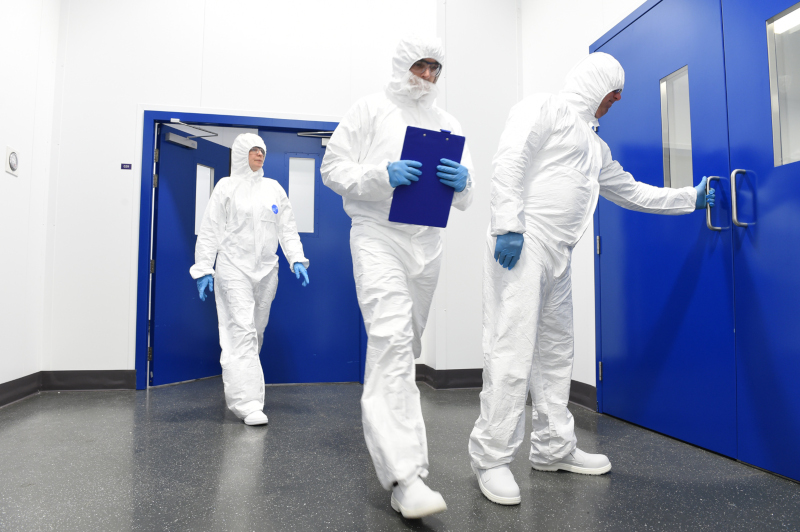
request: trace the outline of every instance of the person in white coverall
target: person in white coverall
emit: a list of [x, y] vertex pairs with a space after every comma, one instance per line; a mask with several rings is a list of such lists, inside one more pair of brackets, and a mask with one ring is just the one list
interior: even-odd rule
[[638, 182], [614, 160], [607, 144], [594, 132], [599, 120], [621, 96], [625, 72], [613, 56], [596, 52], [579, 63], [567, 77], [564, 89], [557, 95], [533, 95], [512, 107], [494, 159], [491, 194], [491, 221], [486, 240], [483, 292], [483, 340], [484, 364], [480, 414], [469, 439], [469, 455], [482, 493], [498, 504], [519, 504], [521, 494], [508, 466], [523, 442], [525, 398], [530, 390], [533, 405], [530, 461], [534, 469], [544, 471], [562, 470], [597, 475], [609, 471], [612, 465], [604, 455], [585, 453], [576, 447], [573, 418], [567, 408], [573, 362], [573, 316], [570, 271], [571, 252], [589, 224], [600, 194], [620, 206], [637, 211], [675, 215], [689, 213], [714, 201], [713, 191], [706, 197], [705, 177], [697, 188], [659, 188]]
[[[344, 209], [352, 219], [350, 242], [357, 296], [368, 336], [364, 389], [361, 401], [364, 434], [381, 486], [392, 490], [391, 505], [405, 517], [416, 518], [447, 509], [443, 498], [421, 482], [428, 474], [427, 442], [418, 389], [415, 382], [415, 358], [421, 354], [421, 339], [439, 274], [442, 250], [441, 228], [403, 224], [387, 221], [395, 186], [412, 186], [419, 178], [421, 163], [414, 161], [399, 161], [407, 126], [461, 133], [461, 125], [450, 115], [433, 104], [437, 94], [436, 82], [445, 59], [440, 41], [413, 37], [400, 41], [393, 59], [393, 77], [383, 92], [367, 96], [354, 104], [331, 136], [321, 168], [323, 182], [343, 198]], [[472, 200], [471, 158], [465, 145], [461, 164], [443, 159], [436, 169], [439, 180], [455, 189], [452, 206], [464, 211]]]
[[306, 269], [310, 262], [305, 258], [289, 199], [278, 181], [263, 177], [263, 165], [266, 148], [261, 136], [245, 132], [234, 140], [231, 156], [231, 175], [222, 179], [216, 184], [205, 211], [195, 249], [195, 263], [190, 270], [191, 276], [196, 279], [201, 300], [206, 299], [205, 288], [213, 292], [216, 280], [215, 296], [219, 323], [222, 375], [227, 406], [248, 425], [263, 425], [269, 421], [264, 412], [264, 378], [259, 356], [271, 306], [278, 284], [278, 257], [276, 253], [279, 242], [298, 279], [303, 275], [303, 287], [309, 283]]

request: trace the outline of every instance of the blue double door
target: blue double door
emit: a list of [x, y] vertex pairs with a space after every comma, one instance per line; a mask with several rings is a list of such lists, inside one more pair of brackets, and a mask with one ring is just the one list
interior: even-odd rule
[[[303, 287], [293, 274], [280, 248], [278, 290], [272, 306], [261, 355], [266, 383], [355, 382], [362, 377], [361, 318], [356, 299], [349, 245], [350, 219], [342, 209], [341, 198], [322, 184], [319, 170], [324, 151], [319, 138], [297, 136], [297, 130], [276, 128], [258, 130], [267, 147], [263, 173], [280, 183], [291, 199], [289, 171], [292, 158], [313, 161], [314, 173], [313, 200], [314, 222], [300, 233], [306, 257], [310, 260], [310, 286]], [[194, 262], [197, 216], [202, 215], [202, 202], [198, 208], [198, 197], [210, 195], [210, 186], [197, 177], [199, 172], [212, 175], [213, 183], [230, 174], [230, 148], [197, 137], [195, 149], [167, 140], [167, 135], [189, 136], [163, 124], [159, 130], [157, 174], [159, 183], [155, 191], [152, 282], [149, 326], [151, 353], [149, 385], [162, 385], [221, 374], [218, 324], [214, 295], [202, 302], [188, 270]]]
[[[792, 92], [781, 115], [775, 111], [778, 89], [790, 90], [791, 78], [776, 71], [774, 27], [767, 23], [794, 7], [792, 0], [666, 0], [648, 2], [614, 32], [592, 47], [615, 56], [626, 70], [624, 97], [602, 121], [600, 132], [621, 164], [640, 181], [665, 187], [665, 145], [663, 80], [684, 68], [688, 74], [692, 183], [698, 183], [703, 176], [718, 176], [712, 183], [718, 199], [707, 221], [705, 211], [679, 217], [654, 216], [627, 211], [601, 199], [596, 218], [596, 233], [600, 238], [599, 271], [599, 356], [602, 368], [598, 399], [601, 411], [800, 481], [800, 461], [795, 458], [800, 439], [800, 164], [792, 161], [786, 146], [779, 161], [775, 143], [786, 143], [797, 116], [791, 116]], [[785, 69], [799, 68], [800, 49], [784, 53]], [[780, 119], [788, 129], [781, 136]]]

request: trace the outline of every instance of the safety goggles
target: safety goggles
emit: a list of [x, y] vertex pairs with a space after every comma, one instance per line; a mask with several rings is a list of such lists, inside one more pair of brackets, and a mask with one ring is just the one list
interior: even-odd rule
[[265, 154], [265, 153], [263, 149], [257, 146], [252, 148], [249, 151], [250, 153], [255, 152], [259, 152], [263, 157]]
[[623, 89], [618, 89], [611, 91], [616, 94], [621, 94], [622, 90]]
[[438, 77], [442, 70], [442, 66], [439, 62], [435, 61], [431, 62], [424, 60], [418, 60], [409, 69], [413, 74], [418, 75], [422, 74], [429, 69], [431, 73], [434, 77]]

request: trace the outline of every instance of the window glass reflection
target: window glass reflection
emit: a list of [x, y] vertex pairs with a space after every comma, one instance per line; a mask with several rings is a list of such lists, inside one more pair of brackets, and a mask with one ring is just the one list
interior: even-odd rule
[[693, 185], [692, 161], [691, 126], [690, 112], [688, 66], [684, 67], [660, 80], [662, 127], [662, 137], [664, 172], [664, 187], [679, 188]]
[[773, 130], [774, 164], [778, 166], [800, 160], [800, 53], [800, 3], [767, 21], [767, 30], [769, 47], [770, 79]]
[[314, 233], [314, 214], [315, 204], [314, 200], [316, 160], [312, 158], [300, 158], [290, 157], [289, 162], [289, 188], [288, 195], [296, 221], [298, 232], [303, 233]]
[[205, 210], [207, 206], [214, 185], [213, 168], [197, 164], [196, 173], [196, 191], [195, 214], [195, 235], [199, 234], [200, 229]]

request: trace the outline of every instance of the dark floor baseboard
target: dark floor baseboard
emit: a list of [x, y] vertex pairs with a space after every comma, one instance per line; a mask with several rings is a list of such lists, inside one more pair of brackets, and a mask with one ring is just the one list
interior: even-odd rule
[[435, 389], [473, 388], [482, 386], [482, 369], [464, 369], [442, 370], [436, 370], [424, 364], [416, 364], [416, 380], [424, 382]]
[[[474, 388], [482, 388], [482, 369], [436, 370], [424, 364], [416, 364], [416, 380], [426, 383], [435, 389]], [[569, 401], [596, 411], [597, 409], [596, 389], [594, 386], [572, 380]], [[530, 397], [527, 402], [530, 404]]]
[[571, 385], [569, 401], [588, 408], [594, 411], [597, 411], [597, 391], [595, 386], [588, 384], [572, 380]]
[[[0, 407], [40, 391], [69, 390], [94, 390], [135, 389], [135, 370], [98, 370], [96, 371], [42, 371], [15, 380], [0, 384]], [[474, 369], [436, 370], [424, 364], [416, 364], [416, 380], [424, 382], [435, 389], [478, 388], [482, 386], [482, 369]], [[597, 409], [596, 387], [573, 380], [571, 384], [570, 401], [593, 410]]]
[[104, 390], [135, 389], [135, 370], [87, 370], [85, 371], [41, 371], [15, 380], [0, 384], [0, 407], [41, 391], [90, 390]]
[[124, 389], [135, 389], [136, 383], [136, 370], [96, 370], [94, 371], [42, 371], [42, 391], [57, 390], [101, 390]]
[[41, 388], [41, 371], [33, 374], [0, 384], [0, 407], [38, 392]]

